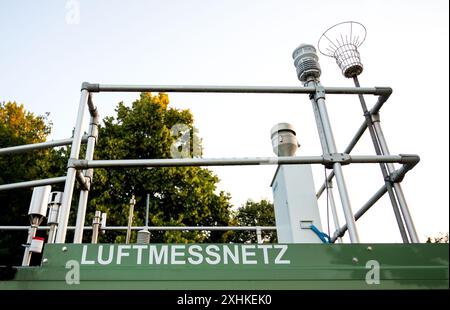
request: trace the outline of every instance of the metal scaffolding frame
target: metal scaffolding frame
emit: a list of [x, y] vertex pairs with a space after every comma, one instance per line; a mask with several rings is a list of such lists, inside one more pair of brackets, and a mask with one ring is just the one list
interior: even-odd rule
[[[137, 167], [204, 166], [255, 165], [320, 164], [332, 170], [327, 179], [317, 192], [318, 199], [326, 189], [332, 190], [330, 182], [335, 177], [346, 222], [344, 226], [337, 228], [332, 238], [333, 242], [343, 235], [348, 229], [351, 243], [358, 243], [359, 239], [355, 222], [386, 193], [389, 193], [402, 237], [404, 242], [419, 242], [400, 184], [405, 174], [419, 162], [420, 158], [416, 155], [390, 155], [380, 124], [379, 111], [392, 93], [392, 89], [388, 87], [360, 87], [359, 82], [355, 79], [356, 87], [323, 87], [317, 80], [311, 79], [306, 82], [304, 87], [296, 86], [287, 87], [273, 86], [179, 86], [157, 85], [116, 85], [83, 83], [73, 138], [24, 146], [0, 149], [0, 155], [10, 154], [48, 147], [71, 145], [71, 152], [66, 175], [55, 178], [0, 185], [0, 190], [37, 186], [65, 182], [63, 198], [60, 210], [60, 217], [55, 243], [65, 243], [71, 205], [75, 182], [79, 182], [81, 186], [74, 237], [73, 243], [81, 243], [84, 230], [89, 228], [84, 226], [88, 196], [92, 181], [94, 168]], [[99, 115], [91, 94], [101, 92], [156, 92], [207, 93], [309, 94], [315, 115], [323, 152], [321, 156], [274, 157], [229, 158], [147, 159], [93, 160], [93, 156], [98, 134]], [[325, 94], [351, 94], [359, 96], [365, 119], [342, 154], [337, 151], [325, 104]], [[352, 211], [341, 167], [352, 163], [378, 163], [383, 171], [384, 184], [355, 215]], [[368, 127], [376, 150], [376, 155], [349, 155]], [[87, 106], [89, 111], [90, 121], [87, 137], [83, 136], [82, 126]], [[363, 95], [374, 95], [378, 97], [372, 109], [368, 110]], [[81, 144], [87, 141], [87, 148], [84, 159], [79, 159]], [[399, 163], [404, 166], [396, 170], [393, 163]], [[188, 230], [187, 227], [178, 227], [173, 230]], [[151, 230], [158, 230], [162, 227], [147, 227]], [[199, 227], [188, 227], [197, 230], [204, 230]], [[333, 197], [332, 199], [333, 214], [335, 214]], [[337, 215], [334, 223], [338, 226]], [[209, 226], [207, 230], [216, 230]], [[244, 230], [253, 230], [250, 226]], [[237, 227], [227, 227], [232, 230]]]

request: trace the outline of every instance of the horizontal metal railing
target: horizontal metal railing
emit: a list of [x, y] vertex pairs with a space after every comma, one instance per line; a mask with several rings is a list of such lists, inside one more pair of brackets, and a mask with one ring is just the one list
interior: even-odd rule
[[[165, 85], [122, 85], [96, 84], [84, 82], [81, 88], [82, 94], [73, 138], [5, 148], [0, 149], [0, 155], [19, 153], [39, 149], [72, 144], [72, 151], [68, 165], [68, 171], [67, 176], [56, 177], [47, 179], [0, 185], [0, 191], [18, 188], [31, 187], [66, 182], [64, 200], [61, 210], [64, 219], [60, 224], [57, 242], [64, 242], [66, 229], [83, 231], [92, 229], [92, 227], [83, 227], [84, 217], [77, 220], [77, 226], [67, 226], [68, 215], [75, 179], [79, 181], [81, 185], [86, 185], [81, 170], [97, 168], [139, 167], [211, 166], [258, 165], [321, 164], [329, 168], [335, 164], [343, 165], [353, 163], [375, 163], [386, 164], [389, 168], [389, 173], [385, 178], [387, 183], [375, 193], [363, 207], [355, 214], [350, 214], [356, 221], [387, 192], [390, 181], [401, 195], [399, 184], [407, 172], [418, 163], [420, 159], [417, 155], [391, 155], [387, 152], [376, 155], [349, 155], [353, 149], [371, 123], [367, 120], [369, 116], [379, 120], [377, 115], [383, 105], [392, 93], [392, 89], [388, 87], [355, 87], [273, 86], [245, 86]], [[318, 92], [323, 92], [327, 94], [354, 94], [362, 98], [362, 95], [373, 95], [378, 96], [377, 100], [370, 111], [366, 111], [366, 119], [360, 127], [343, 153], [327, 154], [320, 156], [275, 157], [217, 158], [150, 159], [93, 160], [88, 156], [83, 160], [78, 160], [80, 142], [85, 142], [89, 139], [82, 135], [81, 126], [85, 106], [88, 106], [92, 122], [99, 119], [97, 109], [92, 100], [91, 94], [100, 92], [170, 92], [193, 93], [219, 93], [304, 94], [314, 95]], [[159, 226], [161, 227], [147, 227], [151, 231], [164, 230], [180, 231], [203, 230], [239, 230], [256, 231], [259, 241], [262, 230], [276, 230], [276, 227], [252, 226], [201, 226], [187, 227]], [[412, 242], [417, 242], [417, 237], [404, 201], [402, 205], [406, 224], [410, 230]], [[335, 175], [334, 169], [315, 195], [319, 198]], [[333, 235], [332, 242], [342, 235], [350, 228], [346, 225], [337, 228]], [[0, 230], [27, 230], [29, 226], [0, 226]], [[101, 227], [102, 230], [127, 230], [126, 226]], [[395, 170], [392, 163], [399, 163], [404, 165], [399, 169]], [[142, 226], [133, 226], [132, 230], [144, 229]], [[381, 142], [386, 150], [384, 136]], [[38, 229], [51, 229], [47, 225]], [[90, 187], [84, 186], [83, 190], [88, 191]], [[375, 123], [375, 127], [380, 125]]]
[[[263, 231], [272, 230], [276, 230], [276, 226], [151, 226], [147, 227], [143, 226], [132, 226], [131, 229], [136, 230], [148, 229], [150, 231], [211, 231], [255, 231], [259, 230]], [[0, 231], [17, 230], [28, 230], [31, 226], [0, 226]], [[129, 228], [126, 226], [105, 226], [100, 228], [103, 230], [126, 230]], [[40, 226], [37, 230], [49, 230], [51, 226]], [[92, 230], [92, 226], [86, 226], [83, 230]], [[68, 226], [68, 230], [73, 230], [77, 227], [73, 226]]]
[[[141, 230], [146, 229], [150, 231], [253, 231], [256, 233], [256, 237], [257, 243], [263, 243], [262, 231], [276, 231], [276, 226], [148, 226], [150, 227], [142, 226], [133, 226], [129, 228], [132, 230]], [[28, 231], [30, 228], [30, 226], [0, 226], [0, 231]], [[100, 228], [100, 230], [111, 231], [117, 231], [130, 229], [126, 226], [105, 226]], [[40, 226], [37, 230], [50, 230], [50, 226]], [[83, 227], [83, 230], [93, 230], [93, 226]], [[67, 229], [70, 230], [74, 230], [77, 228], [74, 226], [68, 226]]]

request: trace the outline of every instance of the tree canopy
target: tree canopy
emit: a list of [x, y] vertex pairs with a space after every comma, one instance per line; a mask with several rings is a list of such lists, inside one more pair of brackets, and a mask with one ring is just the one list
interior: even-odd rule
[[[0, 148], [11, 146], [33, 143], [44, 142], [51, 129], [51, 124], [46, 117], [49, 115], [38, 116], [26, 111], [23, 105], [15, 102], [4, 102], [0, 104]], [[27, 153], [4, 155], [0, 156], [0, 184], [12, 183], [25, 181], [42, 178], [51, 175], [55, 167], [51, 165], [53, 161], [49, 160], [57, 151], [47, 149]], [[31, 197], [31, 189], [16, 189], [18, 190], [0, 191], [0, 196], [1, 216], [0, 214], [1, 225], [29, 225], [27, 213]], [[7, 263], [18, 260], [22, 254], [22, 250], [19, 246], [26, 240], [26, 232], [19, 233], [7, 231], [2, 233], [0, 240], [0, 261]]]
[[[190, 226], [213, 225], [228, 225], [230, 220], [230, 210], [229, 195], [223, 192], [217, 192], [216, 184], [220, 181], [210, 170], [198, 167], [172, 167], [166, 168], [99, 169], [95, 170], [89, 205], [90, 210], [89, 214], [93, 214], [94, 209], [108, 213], [108, 225], [127, 225], [130, 197], [134, 194], [137, 200], [134, 223], [142, 225], [144, 221], [146, 195], [150, 194], [150, 211], [149, 223], [153, 226]], [[122, 103], [118, 104], [115, 117], [106, 117], [103, 124], [99, 129], [99, 139], [94, 158], [104, 159], [170, 158], [174, 148], [178, 150], [189, 150], [189, 156], [201, 155], [201, 142], [194, 130], [193, 117], [189, 110], [180, 110], [168, 107], [169, 103], [167, 94], [153, 95], [149, 93], [142, 93], [139, 99], [134, 101], [129, 108]], [[179, 232], [154, 232], [152, 236], [152, 242], [181, 242], [226, 241], [226, 234], [218, 233], [206, 234]], [[123, 241], [123, 232], [109, 235], [106, 241]], [[188, 129], [188, 133], [179, 130], [173, 131], [174, 127]]]
[[[237, 226], [275, 226], [275, 222], [274, 207], [272, 203], [266, 199], [262, 199], [261, 201], [257, 202], [250, 200], [247, 201], [245, 205], [238, 209], [234, 215]], [[255, 232], [249, 231], [239, 231], [234, 234], [233, 240], [240, 243], [249, 242], [253, 243], [257, 242], [257, 238]], [[264, 242], [277, 242], [276, 232], [274, 231], [262, 231], [262, 237]]]
[[436, 236], [431, 236], [427, 238], [426, 243], [449, 243], [449, 233], [447, 232], [445, 233], [440, 233]]
[[[229, 194], [217, 189], [218, 177], [208, 169], [197, 167], [160, 167], [151, 169], [135, 168], [95, 169], [88, 205], [85, 226], [91, 223], [94, 211], [99, 210], [107, 213], [107, 226], [127, 225], [130, 199], [133, 194], [138, 202], [134, 208], [134, 225], [144, 225], [146, 195], [150, 195], [149, 226], [208, 226], [251, 225], [268, 226], [274, 225], [273, 205], [267, 199], [260, 202], [249, 201], [241, 208], [232, 213]], [[202, 153], [201, 141], [194, 127], [194, 119], [190, 111], [171, 108], [167, 94], [142, 93], [130, 106], [118, 102], [114, 116], [105, 117], [99, 127], [99, 137], [93, 159], [121, 159], [199, 157]], [[39, 150], [25, 153], [0, 156], [0, 184], [11, 183], [64, 175], [71, 147], [60, 147], [53, 149]], [[0, 148], [45, 141], [52, 127], [47, 115], [37, 116], [25, 110], [23, 105], [12, 102], [0, 103]], [[255, 232], [207, 232], [161, 231], [152, 233], [151, 242], [256, 242]], [[0, 191], [0, 201], [2, 208], [1, 225], [29, 225], [27, 212], [31, 196], [31, 189]], [[0, 264], [19, 263], [24, 251], [20, 245], [26, 240], [26, 232], [6, 232], [0, 238]], [[125, 242], [125, 231], [110, 231], [100, 237], [100, 242]], [[76, 189], [73, 196], [70, 224], [75, 225], [78, 193]], [[276, 238], [275, 232], [263, 232], [264, 240], [273, 242]], [[57, 184], [51, 190], [63, 190], [62, 184]], [[87, 232], [83, 238], [88, 243], [91, 235]], [[69, 232], [67, 239], [70, 243], [73, 232]], [[84, 145], [79, 158], [84, 157]], [[135, 233], [131, 236], [134, 242]]]

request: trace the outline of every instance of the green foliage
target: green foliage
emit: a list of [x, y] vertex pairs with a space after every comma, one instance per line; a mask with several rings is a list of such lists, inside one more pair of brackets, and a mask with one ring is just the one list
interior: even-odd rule
[[[220, 180], [210, 170], [198, 167], [164, 167], [151, 169], [141, 168], [95, 169], [85, 224], [91, 223], [95, 209], [108, 213], [107, 226], [127, 226], [130, 197], [135, 194], [137, 202], [135, 206], [133, 225], [144, 225], [146, 195], [150, 194], [149, 226], [207, 226], [214, 225], [225, 226], [232, 225], [271, 226], [275, 224], [272, 204], [266, 200], [258, 202], [249, 201], [233, 215], [230, 210], [229, 194], [218, 191], [216, 185]], [[129, 106], [119, 103], [116, 109], [116, 115], [105, 118], [99, 129], [99, 137], [95, 152], [94, 159], [118, 159], [171, 158], [174, 151], [192, 157], [201, 156], [202, 150], [201, 141], [193, 127], [193, 117], [189, 110], [178, 110], [169, 107], [168, 95], [163, 94], [153, 95], [143, 92], [139, 98]], [[65, 175], [67, 160], [70, 153], [70, 147], [63, 147], [50, 150], [42, 150], [20, 154], [0, 156], [0, 184], [16, 182]], [[0, 147], [4, 147], [45, 141], [51, 129], [51, 125], [46, 116], [37, 116], [25, 111], [23, 106], [8, 102], [0, 105]], [[255, 232], [210, 232], [161, 231], [152, 233], [151, 242], [256, 242]], [[31, 195], [31, 189], [0, 192], [0, 201], [3, 212], [0, 218], [1, 225], [28, 225], [27, 211]], [[26, 233], [4, 233], [0, 239], [0, 263], [19, 263], [23, 252], [20, 246], [26, 239]], [[109, 231], [100, 237], [100, 242], [124, 242], [125, 231]], [[74, 191], [70, 220], [71, 226], [75, 223], [78, 192]], [[276, 240], [275, 232], [263, 232], [263, 239], [272, 243]], [[52, 190], [63, 190], [62, 184], [53, 186]], [[90, 242], [90, 233], [85, 233], [84, 242]], [[80, 157], [82, 159], [85, 149], [83, 145]], [[136, 237], [135, 231], [132, 235], [132, 243]], [[68, 241], [72, 237], [69, 232]]]
[[426, 242], [429, 243], [449, 243], [449, 234], [448, 232], [446, 233], [439, 233], [439, 235], [431, 237], [428, 237]]
[[[51, 124], [47, 119], [48, 115], [42, 116], [37, 116], [32, 113], [25, 110], [23, 105], [20, 105], [15, 102], [0, 103], [0, 148], [11, 146], [33, 143], [44, 142], [51, 129]], [[0, 184], [12, 183], [26, 181], [50, 176], [58, 171], [49, 159], [54, 156], [58, 157], [57, 151], [49, 150], [40, 150], [36, 151], [18, 154], [0, 155]], [[31, 195], [31, 189], [16, 189], [18, 190], [0, 191], [0, 206], [2, 210], [0, 217], [0, 225], [29, 225], [29, 221], [27, 213]], [[0, 239], [0, 264], [20, 260], [21, 252], [20, 244], [26, 240], [26, 232], [2, 232], [2, 236]], [[20, 251], [17, 250], [18, 246]]]
[[[211, 225], [228, 225], [230, 220], [230, 210], [229, 195], [222, 192], [216, 193], [216, 183], [220, 180], [209, 170], [197, 167], [162, 168], [98, 169], [95, 170], [88, 215], [92, 216], [95, 209], [108, 213], [108, 225], [126, 225], [128, 220], [129, 202], [132, 194], [136, 195], [137, 203], [134, 209], [134, 225], [144, 224], [146, 194], [150, 194], [149, 225], [154, 226], [188, 226]], [[121, 103], [116, 107], [117, 116], [104, 118], [104, 123], [99, 130], [99, 140], [95, 154], [95, 159], [129, 159], [152, 158], [171, 158], [171, 146], [175, 145], [180, 149], [190, 149], [190, 155], [201, 154], [200, 140], [193, 131], [193, 115], [187, 110], [179, 110], [167, 107], [169, 103], [167, 95], [161, 94], [153, 96], [149, 93], [142, 93], [139, 100], [134, 101], [130, 108]], [[227, 234], [218, 232], [200, 234], [196, 232], [152, 232], [151, 242], [221, 242], [227, 240]], [[182, 124], [190, 130], [191, 139], [176, 139], [170, 131], [175, 124]], [[101, 238], [103, 242], [123, 242], [123, 232], [109, 232]]]
[[[274, 206], [270, 201], [263, 199], [263, 200], [256, 202], [249, 200], [240, 208], [236, 212], [234, 216], [237, 225], [242, 226], [275, 226]], [[257, 240], [255, 232], [249, 231], [239, 231], [234, 234], [233, 242], [248, 243], [248, 242], [255, 243]], [[277, 242], [276, 232], [274, 231], [262, 231], [262, 237], [265, 242]]]
[[25, 111], [24, 106], [15, 102], [10, 102], [4, 103], [0, 103], [0, 142], [3, 147], [28, 143], [36, 143], [45, 141], [45, 140], [51, 129], [51, 124], [46, 123], [48, 114], [45, 116], [35, 116], [33, 113]]

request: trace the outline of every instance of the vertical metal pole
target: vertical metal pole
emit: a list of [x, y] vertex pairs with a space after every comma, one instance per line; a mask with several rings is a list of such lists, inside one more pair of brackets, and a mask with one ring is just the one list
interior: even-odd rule
[[29, 266], [31, 259], [32, 252], [29, 251], [30, 246], [33, 238], [36, 234], [40, 219], [36, 217], [34, 217], [33, 216], [31, 225], [28, 231], [27, 244], [26, 242], [24, 253], [22, 264], [22, 266]]
[[344, 213], [348, 227], [349, 234], [351, 243], [360, 243], [358, 233], [356, 227], [355, 219], [352, 211], [350, 201], [349, 199], [345, 182], [341, 165], [338, 163], [336, 163], [332, 166], [336, 176], [336, 181], [338, 188]]
[[24, 255], [23, 257], [22, 266], [29, 266], [29, 265], [31, 258], [31, 253], [29, 250], [30, 245], [32, 241], [33, 234], [35, 231], [33, 233], [33, 228], [31, 226], [28, 231], [28, 234], [27, 241], [25, 245]]
[[[318, 107], [315, 102], [314, 98], [310, 98], [313, 105], [313, 109], [314, 113], [319, 136], [321, 143], [322, 150], [323, 154], [330, 153], [327, 141], [325, 135], [324, 131], [324, 127], [322, 121]], [[338, 217], [336, 209], [334, 197], [332, 189], [332, 184], [331, 180], [326, 179], [325, 181], [328, 187], [329, 191], [329, 196], [328, 198], [330, 203], [330, 207], [332, 211], [334, 224], [336, 230], [340, 228]], [[338, 240], [342, 244], [342, 239], [340, 236]]]
[[56, 234], [57, 228], [57, 224], [51, 224], [50, 227], [48, 235], [48, 239], [47, 243], [54, 243], [55, 241]]
[[103, 233], [101, 234], [105, 234], [105, 230], [107, 217], [107, 213], [105, 212], [101, 214], [100, 227], [102, 228], [101, 232]]
[[130, 205], [128, 222], [126, 238], [126, 244], [128, 244], [130, 243], [131, 233], [131, 229], [133, 217], [134, 211], [135, 199], [133, 194], [132, 197], [130, 200]]
[[[69, 218], [71, 203], [75, 181], [76, 169], [72, 167], [68, 167], [67, 172], [63, 198], [60, 211], [60, 224], [59, 222], [55, 243], [64, 243], [66, 238], [67, 228]], [[79, 105], [77, 118], [72, 145], [71, 146], [71, 152], [69, 161], [71, 160], [78, 159], [80, 150], [82, 135], [82, 127], [84, 118], [85, 110], [89, 96], [89, 92], [84, 88], [81, 92], [81, 96]]]
[[[342, 168], [340, 163], [333, 163], [333, 170], [336, 177], [336, 181], [346, 221], [351, 243], [359, 243], [359, 237], [357, 232], [356, 225], [349, 198], [343, 174]], [[325, 103], [325, 94], [324, 91], [320, 94], [316, 93], [314, 97], [310, 97], [314, 107], [318, 108], [313, 110], [318, 113], [318, 117], [316, 119], [320, 118], [323, 130], [323, 134], [325, 139], [322, 143], [326, 143], [328, 152], [332, 154], [337, 152], [333, 135]], [[308, 86], [312, 86], [317, 88], [321, 87], [319, 82], [311, 78], [306, 84]]]
[[52, 192], [50, 195], [50, 201], [49, 199], [48, 209], [47, 224], [50, 226], [47, 243], [55, 243], [55, 240], [58, 226], [59, 218], [59, 213], [62, 195], [64, 193], [58, 192]]
[[[419, 243], [420, 241], [417, 234], [409, 209], [400, 184], [398, 183], [394, 183], [394, 189], [397, 196], [400, 208], [401, 211], [412, 243]], [[374, 123], [374, 127], [379, 139], [380, 145], [384, 155], [389, 155], [390, 153], [382, 130], [379, 121], [379, 116]], [[386, 165], [390, 174], [395, 171], [395, 166], [391, 163]]]
[[320, 113], [314, 99], [312, 98], [311, 97], [311, 101], [313, 105], [313, 111], [315, 116], [316, 124], [322, 149], [323, 154], [325, 154], [330, 153], [328, 146], [327, 141], [325, 137], [322, 120], [320, 116]]
[[98, 241], [99, 230], [101, 219], [101, 211], [95, 211], [95, 213], [92, 225], [92, 237], [91, 242], [92, 244], [96, 244]]
[[76, 223], [75, 231], [74, 236], [73, 243], [82, 243], [82, 240], [84, 228], [84, 224], [86, 212], [86, 208], [87, 204], [89, 191], [87, 190], [83, 190], [83, 188], [80, 192], [78, 207]]
[[[83, 235], [87, 204], [90, 187], [92, 183], [93, 173], [93, 169], [89, 169], [84, 171], [84, 175], [87, 182], [88, 188], [80, 190], [80, 194], [78, 207], [76, 225], [73, 243], [82, 243], [82, 239]], [[85, 158], [87, 160], [92, 160], [97, 139], [98, 135], [98, 128], [99, 118], [97, 113], [95, 116], [91, 116], [90, 121], [89, 133], [86, 151]]]
[[[328, 197], [331, 211], [332, 211], [333, 220], [335, 228], [335, 231], [339, 229], [340, 229], [340, 225], [335, 204], [335, 200], [334, 199], [332, 181], [330, 180], [331, 181], [326, 180], [328, 188]], [[342, 243], [342, 239], [343, 238], [339, 237], [337, 239], [339, 243]]]
[[[401, 214], [400, 213], [396, 198], [394, 194], [392, 183], [388, 179], [388, 171], [384, 163], [380, 163], [381, 172], [385, 181], [386, 186], [391, 203], [397, 222], [403, 242], [405, 243], [409, 243], [408, 235], [407, 235]], [[369, 112], [363, 95], [361, 94], [358, 95], [364, 115], [366, 118], [366, 123], [369, 130], [375, 151], [377, 155], [383, 155], [383, 152], [379, 145], [379, 141], [376, 130], [374, 128], [374, 124], [372, 120], [372, 117]], [[353, 79], [355, 86], [359, 89], [360, 84], [357, 76], [354, 76]]]
[[145, 222], [145, 229], [149, 230], [148, 229], [149, 213], [149, 206], [150, 198], [150, 194], [147, 194], [146, 205]]
[[257, 242], [258, 244], [262, 244], [263, 243], [262, 234], [261, 228], [260, 226], [256, 226], [256, 230]]

